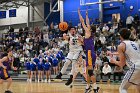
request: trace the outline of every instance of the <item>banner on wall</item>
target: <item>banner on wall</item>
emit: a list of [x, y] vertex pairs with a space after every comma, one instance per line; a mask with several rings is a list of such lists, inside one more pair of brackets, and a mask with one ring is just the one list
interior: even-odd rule
[[0, 19], [6, 18], [6, 11], [0, 11]]
[[16, 9], [11, 9], [13, 10], [9, 10], [9, 17], [16, 17]]

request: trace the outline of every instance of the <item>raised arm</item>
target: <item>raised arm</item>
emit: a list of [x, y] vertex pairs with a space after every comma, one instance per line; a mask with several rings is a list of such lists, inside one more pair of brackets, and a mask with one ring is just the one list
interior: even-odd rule
[[80, 12], [80, 9], [78, 9], [78, 13], [80, 21], [85, 31], [85, 37], [90, 37], [91, 33], [89, 28], [85, 25], [84, 20]]
[[88, 28], [89, 30], [90, 28], [90, 23], [88, 15], [88, 10], [86, 10], [86, 24]]
[[88, 30], [88, 29], [85, 24], [84, 20], [80, 12], [80, 9], [78, 9], [78, 13], [80, 21], [85, 31]]

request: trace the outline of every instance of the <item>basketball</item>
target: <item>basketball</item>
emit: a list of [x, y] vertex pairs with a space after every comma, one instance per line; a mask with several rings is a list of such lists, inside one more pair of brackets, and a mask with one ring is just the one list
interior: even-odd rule
[[67, 22], [60, 22], [59, 25], [59, 29], [62, 31], [66, 31], [68, 29], [68, 25]]

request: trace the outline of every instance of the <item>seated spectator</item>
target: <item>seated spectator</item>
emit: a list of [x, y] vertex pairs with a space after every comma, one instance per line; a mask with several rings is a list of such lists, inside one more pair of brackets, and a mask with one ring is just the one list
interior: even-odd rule
[[137, 36], [136, 35], [136, 29], [133, 27], [132, 26], [130, 30], [131, 30], [130, 40], [135, 41]]
[[110, 83], [110, 79], [111, 71], [112, 71], [110, 66], [109, 66], [108, 62], [105, 62], [104, 66], [102, 70], [101, 77], [101, 81], [99, 82], [102, 82], [103, 76], [107, 76], [108, 77], [108, 81], [106, 82]]
[[103, 54], [102, 56], [102, 60], [103, 64], [104, 62], [108, 62], [109, 64], [109, 60], [106, 54]]
[[126, 20], [126, 24], [129, 30], [130, 29], [131, 29], [133, 21], [134, 21], [134, 18], [129, 14]]
[[104, 35], [102, 33], [99, 38], [99, 39], [101, 42], [101, 44], [105, 44], [106, 43], [106, 39]]
[[121, 81], [121, 77], [123, 74], [123, 68], [118, 66], [115, 66], [114, 71], [113, 78], [114, 76], [113, 80], [114, 78], [114, 82], [116, 82], [116, 76], [118, 76], [118, 81]]

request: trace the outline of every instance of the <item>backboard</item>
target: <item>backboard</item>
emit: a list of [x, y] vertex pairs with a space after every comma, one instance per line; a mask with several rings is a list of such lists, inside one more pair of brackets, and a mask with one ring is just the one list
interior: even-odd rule
[[[80, 5], [87, 5], [100, 4], [108, 3], [117, 2], [123, 2], [124, 4], [125, 0], [102, 0], [104, 1], [100, 0], [80, 0]], [[101, 1], [102, 1], [102, 2], [101, 3]]]

